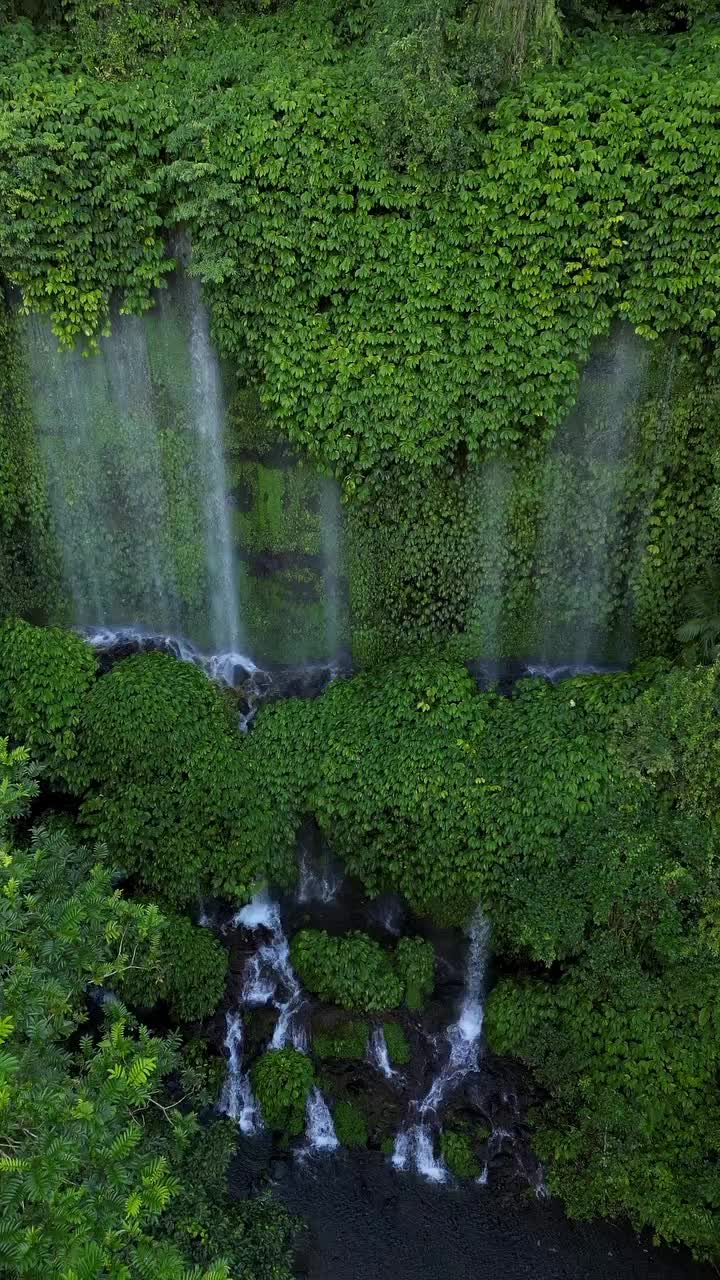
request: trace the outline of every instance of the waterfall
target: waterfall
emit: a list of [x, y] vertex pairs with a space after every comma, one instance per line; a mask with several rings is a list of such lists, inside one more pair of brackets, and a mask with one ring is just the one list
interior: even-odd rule
[[306, 1107], [306, 1154], [316, 1154], [332, 1152], [338, 1149], [339, 1145], [330, 1111], [321, 1092], [317, 1087], [313, 1087], [308, 1097]]
[[342, 645], [340, 609], [341, 603], [340, 585], [341, 573], [341, 547], [342, 527], [339, 490], [336, 481], [324, 477], [321, 481], [320, 502], [321, 537], [323, 568], [323, 589], [327, 661], [331, 661], [339, 656]]
[[297, 900], [299, 904], [317, 901], [327, 905], [335, 900], [343, 880], [342, 873], [336, 870], [326, 850], [323, 855], [321, 867], [315, 866], [309, 853], [304, 847], [301, 851], [299, 862]]
[[434, 1156], [432, 1122], [437, 1116], [448, 1093], [457, 1089], [467, 1075], [478, 1069], [483, 1021], [483, 999], [490, 933], [489, 923], [479, 907], [469, 927], [469, 945], [465, 979], [465, 989], [457, 1021], [449, 1026], [444, 1036], [450, 1051], [425, 1096], [412, 1107], [419, 1120], [402, 1129], [396, 1140], [392, 1163], [399, 1170], [413, 1165], [421, 1175], [433, 1181], [443, 1181], [448, 1171]]
[[617, 326], [606, 345], [595, 352], [583, 374], [577, 405], [557, 434], [547, 460], [542, 488], [544, 504], [540, 525], [536, 570], [537, 588], [535, 629], [540, 638], [541, 666], [554, 667], [566, 664], [573, 670], [592, 670], [593, 663], [602, 660], [623, 613], [628, 587], [622, 577], [619, 551], [624, 530], [623, 504], [628, 464], [634, 441], [632, 421], [647, 375], [650, 347], [627, 326]]
[[304, 1001], [302, 989], [291, 965], [289, 944], [283, 929], [278, 905], [264, 890], [234, 916], [233, 924], [252, 930], [262, 927], [270, 933], [270, 940], [261, 944], [247, 962], [243, 977], [242, 1003], [251, 1007], [266, 1005], [271, 1002], [278, 1011], [278, 1017], [269, 1048], [275, 1051], [290, 1045], [300, 1052], [308, 1052], [307, 1034], [300, 1016]]
[[391, 1159], [394, 1168], [400, 1171], [405, 1171], [410, 1167], [414, 1167], [418, 1173], [428, 1181], [439, 1183], [446, 1181], [448, 1177], [448, 1171], [443, 1161], [436, 1157], [434, 1151], [433, 1134], [429, 1127], [423, 1124], [417, 1124], [408, 1127], [398, 1135]]
[[48, 321], [32, 315], [24, 323], [24, 339], [39, 446], [47, 477], [51, 515], [61, 555], [65, 588], [73, 625], [119, 636], [137, 629], [147, 636], [183, 638], [206, 653], [237, 655], [242, 645], [223, 442], [224, 409], [219, 365], [210, 341], [208, 319], [197, 285], [176, 277], [144, 318], [113, 313], [111, 336], [101, 338], [97, 353], [60, 352]]
[[387, 1079], [392, 1079], [400, 1074], [391, 1066], [386, 1040], [382, 1026], [377, 1026], [372, 1029], [369, 1039], [367, 1054], [369, 1062]]
[[208, 590], [211, 621], [211, 646], [214, 653], [239, 654], [241, 650], [240, 617], [232, 541], [231, 515], [226, 480], [223, 440], [225, 409], [218, 360], [210, 339], [208, 313], [201, 299], [199, 282], [193, 279], [191, 287], [190, 346], [192, 381], [192, 418], [199, 451], [199, 468], [205, 482], [203, 500]]
[[161, 426], [154, 399], [146, 332], [139, 317], [116, 316], [113, 337], [102, 340], [99, 354], [86, 358], [78, 351], [60, 352], [48, 321], [31, 315], [23, 328], [39, 444], [48, 480], [50, 509], [62, 559], [63, 575], [75, 623], [83, 625], [141, 618], [163, 632], [178, 629], [179, 614], [173, 554], [167, 534], [167, 493], [163, 470], [163, 448]]
[[244, 1134], [252, 1134], [261, 1127], [257, 1104], [253, 1096], [248, 1076], [242, 1071], [243, 1024], [238, 1013], [226, 1013], [226, 1032], [224, 1043], [228, 1058], [228, 1068], [218, 1108], [231, 1119], [237, 1122], [240, 1129]]

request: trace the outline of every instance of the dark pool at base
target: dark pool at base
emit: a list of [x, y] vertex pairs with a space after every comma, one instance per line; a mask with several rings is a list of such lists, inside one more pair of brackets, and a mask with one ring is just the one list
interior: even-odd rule
[[559, 1203], [528, 1198], [513, 1187], [435, 1186], [395, 1171], [378, 1153], [342, 1154], [300, 1164], [297, 1160], [276, 1168], [275, 1195], [307, 1225], [298, 1254], [298, 1274], [310, 1280], [710, 1280], [718, 1278], [715, 1269], [695, 1264], [687, 1253], [654, 1248], [648, 1239], [639, 1239], [630, 1228], [606, 1223], [575, 1223], [567, 1220]]

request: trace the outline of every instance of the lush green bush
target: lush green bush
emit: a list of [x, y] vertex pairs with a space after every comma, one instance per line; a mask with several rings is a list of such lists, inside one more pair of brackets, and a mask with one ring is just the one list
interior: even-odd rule
[[304, 1129], [306, 1102], [314, 1081], [313, 1062], [305, 1055], [291, 1048], [267, 1052], [252, 1067], [252, 1084], [266, 1125], [274, 1131], [293, 1136], [301, 1133]]
[[295, 934], [291, 944], [291, 957], [293, 965], [304, 986], [324, 1000], [339, 1004], [346, 1008], [365, 1012], [396, 1007], [402, 1002], [403, 992], [402, 983], [394, 971], [390, 957], [379, 944], [360, 932], [351, 933], [343, 937], [336, 937], [323, 931], [307, 929]]
[[[472, 137], [465, 169], [442, 174], [416, 163], [410, 173], [395, 172], [378, 153], [374, 131], [377, 110], [362, 53], [332, 28], [333, 9], [318, 3], [285, 9], [275, 18], [204, 27], [191, 51], [147, 65], [132, 83], [87, 76], [77, 51], [13, 37], [0, 64], [0, 262], [32, 308], [50, 310], [65, 341], [97, 332], [106, 321], [113, 289], [130, 309], [141, 309], [172, 262], [164, 258], [164, 219], [191, 231], [194, 266], [207, 287], [222, 353], [256, 374], [264, 402], [288, 437], [342, 476], [350, 492], [398, 462], [405, 470], [453, 463], [466, 449], [472, 461], [551, 431], [573, 403], [579, 363], [619, 309], [642, 334], [687, 334], [698, 350], [718, 340], [713, 228], [720, 146], [710, 119], [719, 96], [718, 51], [712, 29], [702, 26], [675, 40], [593, 38], [580, 41], [561, 67], [541, 70], [499, 101], [489, 129]], [[438, 82], [433, 68], [439, 35], [432, 19], [395, 38], [400, 112]], [[551, 6], [495, 4], [490, 21], [498, 32], [506, 15], [513, 33], [547, 24]], [[459, 58], [478, 70], [471, 20], [466, 34], [450, 23]], [[458, 119], [441, 79], [436, 104]], [[692, 166], [678, 138], [692, 138]]]
[[123, 997], [134, 1004], [153, 1005], [159, 997], [167, 1001], [171, 1015], [176, 1021], [195, 1021], [211, 1014], [222, 1000], [228, 965], [228, 952], [208, 930], [193, 924], [188, 918], [174, 914], [165, 915], [161, 933], [157, 969], [152, 975], [140, 974], [135, 981], [132, 974], [122, 982]]
[[331, 1033], [318, 1033], [313, 1036], [312, 1047], [316, 1056], [322, 1059], [336, 1059], [361, 1060], [365, 1058], [368, 1043], [369, 1027], [366, 1022], [346, 1022], [339, 1026]]
[[419, 938], [402, 937], [398, 942], [394, 957], [396, 969], [405, 986], [405, 1002], [410, 1009], [421, 1009], [425, 1000], [432, 992], [434, 987], [434, 951], [432, 944]]
[[106, 842], [114, 859], [148, 889], [178, 906], [195, 900], [207, 889], [249, 896], [254, 878], [237, 841], [241, 744], [222, 695], [199, 669], [164, 654], [154, 653], [128, 658], [97, 682], [85, 702], [80, 729], [81, 762], [77, 774], [85, 795], [80, 814], [89, 831]]
[[[113, 890], [111, 872], [86, 850], [73, 846], [62, 833], [36, 832], [29, 847], [14, 843], [10, 826], [37, 791], [24, 748], [8, 754], [6, 742], [0, 739], [0, 833], [4, 852], [0, 867], [0, 1093], [3, 1115], [0, 1151], [5, 1174], [0, 1185], [3, 1268], [27, 1280], [40, 1275], [142, 1275], [152, 1280], [185, 1280], [188, 1272], [181, 1241], [163, 1240], [163, 1213], [180, 1188], [172, 1166], [197, 1133], [193, 1116], [179, 1114], [163, 1090], [163, 1076], [175, 1066], [176, 1045], [135, 1025], [120, 1002], [106, 1003], [96, 1034], [79, 1034], [88, 1017], [87, 992], [113, 983], [132, 967], [152, 964], [157, 945], [158, 908], [131, 903]], [[206, 1280], [227, 1280], [230, 1272], [214, 1252], [201, 1272]]]
[[341, 1101], [336, 1104], [333, 1114], [336, 1135], [342, 1146], [352, 1148], [363, 1147], [367, 1145], [368, 1137], [368, 1130], [365, 1118], [360, 1110], [349, 1101]]
[[7, 620], [0, 628], [0, 725], [15, 741], [26, 743], [52, 780], [66, 783], [72, 780], [78, 761], [78, 733], [85, 700], [95, 682], [97, 663], [92, 649], [78, 636], [58, 628], [36, 627], [20, 620]]
[[42, 617], [54, 606], [58, 606], [58, 563], [49, 528], [47, 495], [30, 408], [27, 380], [19, 348], [17, 328], [0, 279], [0, 463], [0, 620], [12, 615]]
[[458, 1178], [473, 1178], [479, 1175], [480, 1169], [467, 1133], [453, 1130], [446, 1130], [441, 1133], [440, 1142], [440, 1149], [441, 1155], [450, 1172]]
[[230, 1120], [220, 1119], [200, 1129], [191, 1142], [177, 1154], [172, 1167], [180, 1186], [162, 1220], [162, 1235], [181, 1248], [193, 1265], [205, 1268], [214, 1257], [221, 1257], [227, 1262], [230, 1276], [262, 1280], [289, 1280], [293, 1274], [294, 1244], [297, 1226], [284, 1209], [265, 1193], [248, 1200], [230, 1199], [228, 1195], [228, 1167], [237, 1147], [237, 1128]]
[[391, 1065], [395, 1067], [401, 1067], [406, 1065], [410, 1062], [411, 1054], [409, 1044], [403, 1028], [396, 1022], [386, 1022], [382, 1025], [389, 1058]]

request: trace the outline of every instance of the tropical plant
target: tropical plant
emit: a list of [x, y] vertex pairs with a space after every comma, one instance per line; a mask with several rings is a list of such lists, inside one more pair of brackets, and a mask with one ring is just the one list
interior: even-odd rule
[[291, 1047], [280, 1050], [266, 1052], [252, 1067], [252, 1083], [266, 1125], [272, 1130], [291, 1136], [300, 1134], [304, 1129], [306, 1104], [314, 1079], [314, 1071], [311, 1059]]
[[703, 579], [691, 585], [685, 593], [683, 604], [688, 619], [678, 628], [677, 637], [683, 646], [682, 657], [689, 666], [699, 661], [713, 662], [720, 658], [720, 566], [712, 566], [707, 569]]
[[359, 931], [340, 937], [333, 936], [324, 931], [305, 929], [295, 935], [291, 944], [292, 963], [304, 985], [322, 999], [339, 1004], [345, 1008], [366, 1012], [397, 1007], [403, 999], [403, 984], [394, 971], [390, 957], [378, 943]]
[[333, 1112], [333, 1118], [337, 1138], [342, 1146], [350, 1148], [358, 1148], [367, 1146], [368, 1136], [368, 1129], [366, 1120], [362, 1113], [353, 1103], [344, 1100], [337, 1103]]
[[96, 679], [97, 660], [90, 646], [78, 636], [59, 628], [33, 626], [19, 619], [8, 619], [0, 628], [0, 724], [13, 739], [26, 745], [53, 781], [68, 784], [73, 778], [78, 756], [78, 733], [84, 702]]
[[420, 938], [403, 937], [398, 942], [394, 956], [396, 970], [405, 985], [405, 1002], [410, 1009], [420, 1009], [427, 997], [432, 993], [434, 985], [434, 970], [435, 958], [432, 944]]
[[[37, 787], [24, 747], [11, 752], [0, 739], [0, 1044], [0, 1107], [3, 1116], [0, 1143], [0, 1246], [3, 1269], [28, 1280], [41, 1275], [154, 1277], [158, 1280], [226, 1280], [229, 1273], [224, 1263], [193, 1271], [175, 1244], [154, 1237], [163, 1213], [178, 1188], [167, 1153], [193, 1140], [194, 1118], [160, 1102], [163, 1076], [174, 1066], [175, 1045], [138, 1028], [120, 1002], [108, 996], [99, 1004], [94, 1034], [78, 1034], [88, 1019], [87, 990], [100, 995], [126, 971], [153, 961], [158, 921], [157, 908], [130, 903], [112, 888], [110, 872], [86, 851], [72, 847], [62, 832], [50, 837], [38, 830], [27, 848], [12, 842], [11, 824]], [[155, 1115], [165, 1117], [157, 1129]]]

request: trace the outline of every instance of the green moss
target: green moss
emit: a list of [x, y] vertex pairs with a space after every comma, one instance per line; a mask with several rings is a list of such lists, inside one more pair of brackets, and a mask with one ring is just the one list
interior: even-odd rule
[[466, 1133], [454, 1130], [447, 1130], [442, 1132], [440, 1139], [440, 1149], [442, 1157], [451, 1173], [458, 1178], [468, 1178], [477, 1177], [481, 1171], [475, 1156], [469, 1137]]
[[410, 1047], [404, 1029], [396, 1022], [384, 1022], [383, 1027], [384, 1035], [390, 1061], [393, 1066], [400, 1067], [407, 1065], [411, 1057]]
[[364, 1059], [366, 1052], [369, 1033], [369, 1028], [367, 1022], [346, 1022], [337, 1027], [333, 1034], [318, 1033], [314, 1035], [312, 1044], [315, 1055], [322, 1059], [337, 1059], [360, 1060]]
[[341, 1145], [352, 1148], [366, 1147], [368, 1139], [368, 1130], [365, 1118], [358, 1108], [348, 1101], [340, 1101], [335, 1107], [333, 1116], [336, 1134]]

